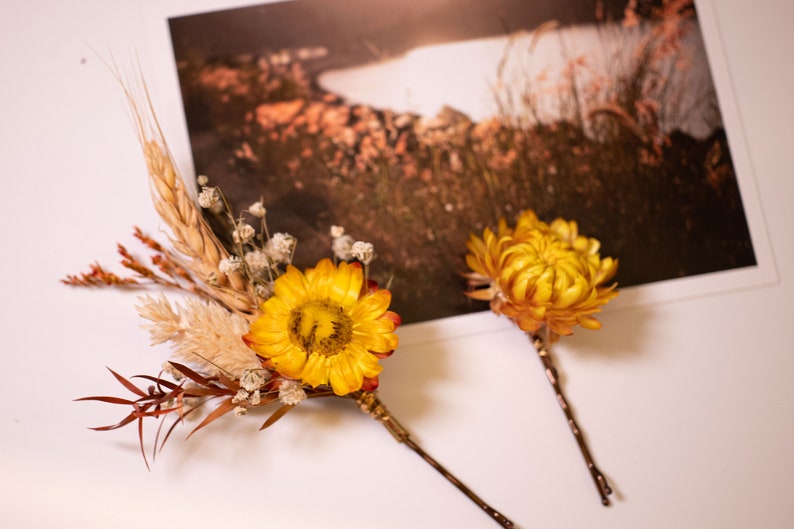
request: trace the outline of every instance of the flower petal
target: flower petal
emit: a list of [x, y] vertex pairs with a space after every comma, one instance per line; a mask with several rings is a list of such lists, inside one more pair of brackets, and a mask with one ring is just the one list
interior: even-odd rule
[[387, 310], [391, 301], [391, 292], [388, 290], [377, 290], [377, 291], [359, 300], [350, 310], [350, 317], [355, 321], [376, 319], [381, 317]]

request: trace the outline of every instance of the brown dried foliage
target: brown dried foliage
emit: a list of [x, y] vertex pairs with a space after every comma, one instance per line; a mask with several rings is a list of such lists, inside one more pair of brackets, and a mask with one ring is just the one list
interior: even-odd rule
[[176, 256], [168, 251], [139, 228], [134, 227], [134, 236], [152, 252], [150, 259], [153, 267], [148, 266], [121, 244], [117, 244], [117, 251], [121, 257], [120, 264], [125, 268], [133, 272], [132, 276], [122, 277], [108, 271], [98, 263], [89, 265], [89, 271], [73, 275], [68, 275], [60, 282], [73, 286], [108, 286], [134, 288], [146, 288], [152, 285], [157, 285], [168, 288], [187, 291], [210, 297], [194, 279], [188, 270], [181, 264]]
[[141, 378], [154, 383], [145, 390], [138, 387], [126, 378], [111, 370], [114, 377], [137, 398], [131, 399], [108, 396], [94, 396], [75, 399], [79, 401], [96, 401], [133, 407], [132, 411], [119, 422], [111, 425], [91, 428], [97, 431], [107, 431], [117, 429], [137, 421], [140, 447], [145, 464], [149, 469], [149, 464], [144, 444], [143, 423], [144, 418], [159, 418], [172, 413], [178, 413], [178, 417], [167, 430], [162, 440], [158, 442], [163, 422], [159, 428], [153, 451], [153, 457], [167, 440], [177, 424], [187, 415], [193, 412], [197, 407], [185, 409], [185, 398], [199, 398], [205, 401], [217, 398], [224, 398], [220, 405], [201, 422], [191, 433], [197, 431], [234, 408], [231, 401], [240, 386], [228, 377], [223, 376], [208, 378], [201, 375], [181, 364], [171, 362], [172, 366], [186, 377], [185, 381], [192, 381], [193, 385], [187, 385], [183, 382], [178, 384], [159, 377], [154, 377], [147, 375], [139, 375], [133, 378]]
[[[158, 420], [170, 414], [176, 414], [175, 420], [163, 432], [164, 422], [159, 424], [152, 449], [152, 460], [163, 447], [177, 426], [183, 422], [184, 418], [200, 409], [211, 401], [221, 400], [189, 433], [187, 438], [240, 406], [249, 407], [263, 407], [278, 400], [278, 388], [283, 379], [275, 375], [261, 388], [262, 396], [260, 402], [255, 406], [246, 401], [234, 402], [233, 398], [241, 388], [239, 382], [221, 373], [216, 376], [206, 377], [182, 364], [174, 362], [168, 363], [185, 378], [179, 383], [166, 379], [161, 376], [139, 375], [132, 377], [152, 382], [145, 390], [137, 386], [127, 378], [109, 369], [118, 382], [132, 394], [134, 398], [128, 398], [109, 396], [92, 396], [75, 399], [79, 401], [95, 401], [131, 407], [131, 411], [116, 424], [90, 428], [96, 431], [108, 431], [117, 429], [136, 422], [141, 453], [147, 468], [150, 468], [144, 441], [144, 419], [150, 418]], [[262, 425], [260, 430], [270, 427], [294, 407], [293, 405], [282, 405], [271, 413]], [[307, 388], [307, 397], [311, 398], [333, 396], [333, 392], [326, 389], [316, 389]], [[186, 399], [199, 399], [200, 403], [195, 406], [188, 406]]]

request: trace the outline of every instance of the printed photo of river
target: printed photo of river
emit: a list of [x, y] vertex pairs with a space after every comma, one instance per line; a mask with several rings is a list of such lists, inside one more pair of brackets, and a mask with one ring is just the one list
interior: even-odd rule
[[[331, 254], [330, 225], [341, 225], [356, 239], [373, 242], [378, 257], [372, 264], [372, 277], [393, 291], [393, 308], [409, 323], [487, 309], [488, 305], [465, 298], [465, 242], [470, 235], [530, 207], [546, 222], [558, 217], [577, 220], [581, 232], [601, 240], [601, 254], [620, 258], [617, 282], [623, 287], [756, 265], [756, 259], [694, 5], [691, 0], [392, 0], [294, 0], [170, 18], [169, 23], [196, 172], [221, 188], [235, 214], [262, 198], [267, 209], [269, 232], [286, 232], [299, 238], [294, 264], [304, 268]], [[220, 228], [225, 219], [208, 214]]]

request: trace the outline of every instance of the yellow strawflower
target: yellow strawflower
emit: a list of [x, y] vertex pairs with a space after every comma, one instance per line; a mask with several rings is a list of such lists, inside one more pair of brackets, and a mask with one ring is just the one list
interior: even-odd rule
[[328, 258], [303, 273], [292, 265], [274, 282], [274, 295], [261, 305], [262, 314], [251, 326], [249, 333], [244, 336], [246, 343], [281, 375], [315, 387], [329, 384], [337, 395], [344, 395], [363, 388], [372, 389], [377, 386], [377, 377], [382, 369], [377, 359], [388, 356], [398, 346], [398, 338], [394, 331], [401, 321], [399, 317], [388, 309], [392, 297], [388, 290], [370, 290], [365, 283], [360, 265], [341, 262], [337, 268]]
[[592, 316], [600, 311], [602, 306], [617, 295], [616, 284], [604, 286], [617, 272], [617, 259], [599, 257], [599, 240], [579, 235], [576, 222], [557, 219], [550, 224], [540, 221], [534, 212], [527, 210], [520, 214], [513, 229], [502, 219], [496, 232], [485, 228], [482, 238], [472, 235], [467, 243], [469, 253], [465, 258], [473, 273], [468, 275], [473, 284], [485, 284], [487, 288], [467, 293], [472, 298], [490, 300], [492, 309], [513, 319], [522, 330], [532, 333], [545, 324], [554, 334], [569, 335], [576, 324], [588, 329], [599, 329], [602, 324]]

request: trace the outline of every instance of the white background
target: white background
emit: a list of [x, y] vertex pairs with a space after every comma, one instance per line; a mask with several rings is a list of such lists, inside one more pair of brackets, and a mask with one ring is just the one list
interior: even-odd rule
[[[115, 242], [133, 245], [132, 225], [157, 233], [160, 224], [150, 205], [144, 167], [120, 90], [91, 48], [127, 64], [134, 49], [154, 87], [167, 85], [168, 50], [152, 17], [166, 2], [87, 0], [0, 3], [0, 174], [2, 178], [2, 324], [0, 398], [0, 525], [11, 528], [233, 527], [484, 528], [497, 526], [431, 468], [346, 401], [312, 403], [297, 410], [266, 432], [256, 432], [263, 417], [224, 421], [185, 442], [180, 429], [148, 473], [139, 455], [134, 428], [99, 434], [85, 428], [115, 422], [125, 410], [102, 404], [72, 402], [79, 396], [122, 392], [104, 366], [128, 375], [155, 372], [167, 351], [150, 347], [134, 310], [134, 293], [69, 289], [57, 281], [95, 261], [116, 263]], [[758, 237], [771, 243], [767, 256], [763, 284], [705, 295], [689, 282], [661, 285], [678, 293], [662, 303], [617, 304], [603, 315], [603, 331], [581, 332], [554, 347], [567, 391], [597, 460], [616, 489], [613, 507], [603, 508], [538, 362], [520, 333], [488, 313], [403, 330], [406, 345], [385, 362], [381, 395], [419, 443], [520, 527], [663, 528], [787, 528], [792, 526], [794, 481], [794, 363], [788, 333], [794, 306], [791, 198], [794, 194], [791, 164], [794, 70], [790, 57], [794, 4], [775, 0], [698, 2], [702, 23], [729, 126], [729, 136], [740, 166], [754, 175], [744, 192], [763, 207]], [[179, 107], [157, 108], [168, 134], [182, 134]], [[189, 165], [177, 148], [179, 164]]]

